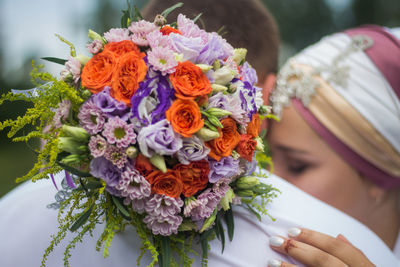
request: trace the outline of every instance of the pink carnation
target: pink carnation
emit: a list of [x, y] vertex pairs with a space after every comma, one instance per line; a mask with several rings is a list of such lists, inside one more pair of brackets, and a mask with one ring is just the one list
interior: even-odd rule
[[143, 20], [141, 20], [137, 22], [132, 22], [132, 24], [128, 27], [129, 31], [133, 33], [131, 37], [132, 41], [136, 44], [140, 46], [148, 46], [149, 44], [147, 40], [147, 34], [157, 30], [158, 32], [158, 26], [157, 26], [153, 23]]
[[100, 52], [103, 47], [103, 43], [101, 41], [96, 39], [97, 40], [95, 40], [87, 45], [87, 48], [89, 52], [93, 54], [98, 54], [96, 53]]
[[108, 31], [109, 32], [104, 33], [104, 37], [109, 43], [112, 42], [118, 42], [131, 39], [129, 35], [129, 30], [127, 29], [117, 28], [113, 28]]

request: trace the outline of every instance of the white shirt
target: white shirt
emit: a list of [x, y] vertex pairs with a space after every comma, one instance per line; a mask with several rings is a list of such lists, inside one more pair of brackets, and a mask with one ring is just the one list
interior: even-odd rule
[[[233, 242], [226, 241], [225, 250], [221, 255], [221, 246], [218, 240], [210, 242], [211, 248], [208, 266], [245, 266], [266, 267], [269, 259], [279, 259], [290, 262], [294, 261], [273, 251], [269, 246], [269, 237], [273, 235], [280, 235], [285, 236], [288, 229], [295, 226], [308, 228], [334, 236], [341, 233], [354, 245], [363, 251], [376, 266], [400, 266], [398, 258], [375, 234], [362, 224], [349, 216], [309, 195], [278, 177], [272, 175], [263, 182], [272, 184], [283, 193], [268, 206], [269, 214], [276, 219], [275, 223], [267, 216], [263, 216], [261, 222], [252, 214], [242, 207], [235, 208], [235, 230]], [[0, 266], [11, 267], [40, 266], [42, 256], [51, 239], [49, 235], [57, 233], [57, 211], [45, 208], [47, 204], [54, 202], [54, 195], [56, 191], [51, 181], [45, 180], [35, 183], [27, 182], [12, 191], [0, 200], [0, 252]], [[72, 267], [94, 266], [98, 267], [107, 266], [123, 267], [128, 266], [136, 266], [136, 260], [140, 252], [141, 242], [132, 226], [128, 227], [123, 234], [117, 234], [111, 244], [110, 256], [104, 259], [102, 253], [95, 250], [97, 240], [103, 229], [104, 225], [99, 225], [94, 232], [94, 237], [86, 236], [83, 243], [78, 243], [76, 248], [72, 250], [70, 262]], [[47, 266], [52, 267], [63, 266], [64, 248], [73, 237], [70, 232], [66, 239], [51, 253], [47, 262]], [[146, 253], [140, 265], [145, 266], [149, 262], [150, 256]], [[193, 266], [201, 266], [198, 256]]]

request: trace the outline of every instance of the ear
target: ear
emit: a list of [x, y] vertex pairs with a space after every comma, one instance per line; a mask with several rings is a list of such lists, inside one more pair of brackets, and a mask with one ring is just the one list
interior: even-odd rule
[[[262, 85], [262, 90], [264, 103], [267, 105], [269, 104], [269, 96], [273, 89], [274, 89], [276, 80], [276, 74], [271, 73], [267, 75]], [[261, 127], [261, 131], [266, 130], [268, 126], [267, 120], [266, 119], [262, 121]]]
[[264, 103], [267, 105], [268, 105], [269, 101], [269, 96], [273, 89], [274, 89], [276, 80], [276, 74], [271, 73], [267, 75], [262, 85], [262, 90]]

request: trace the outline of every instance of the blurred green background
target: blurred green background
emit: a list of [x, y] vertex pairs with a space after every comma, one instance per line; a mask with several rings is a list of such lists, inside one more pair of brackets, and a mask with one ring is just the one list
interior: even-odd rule
[[[24, 0], [0, 0], [0, 95], [12, 89], [27, 89], [32, 87], [30, 83], [29, 75], [32, 59], [43, 64], [39, 59], [46, 56], [63, 57], [68, 53], [68, 47], [62, 44], [54, 37], [54, 33], [59, 33], [74, 44], [80, 53], [84, 53], [87, 39], [87, 29], [92, 29], [100, 33], [112, 27], [118, 27], [122, 9], [126, 8], [126, 1], [104, 0], [72, 0], [65, 2], [50, 0], [38, 0], [34, 1]], [[265, 0], [263, 1], [274, 15], [279, 25], [282, 41], [280, 61], [281, 63], [290, 56], [306, 46], [317, 41], [324, 35], [359, 25], [370, 23], [393, 27], [400, 27], [400, 0]], [[31, 147], [37, 147], [38, 143], [12, 143], [7, 137], [6, 132], [0, 132], [0, 197], [16, 186], [15, 179], [25, 174], [32, 166], [34, 162], [34, 154]], [[23, 112], [27, 107], [26, 103], [14, 102], [0, 106], [0, 122], [10, 117], [14, 118]], [[55, 74], [59, 73], [60, 68], [51, 63], [46, 64], [46, 69]], [[140, 7], [145, 4], [147, 0], [137, 0], [136, 4]]]

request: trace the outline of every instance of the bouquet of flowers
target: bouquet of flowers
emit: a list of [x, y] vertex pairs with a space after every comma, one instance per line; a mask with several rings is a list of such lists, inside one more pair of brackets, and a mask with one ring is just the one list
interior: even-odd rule
[[[275, 194], [274, 188], [259, 181], [259, 174], [255, 173], [257, 151], [263, 151], [262, 141], [259, 136], [260, 120], [268, 115], [270, 109], [263, 104], [261, 90], [256, 86], [257, 78], [255, 70], [245, 61], [246, 50], [234, 48], [215, 32], [209, 33], [201, 29], [190, 19], [180, 14], [175, 23], [167, 24], [166, 17], [178, 4], [158, 15], [153, 22], [143, 20], [136, 8], [124, 11], [121, 28], [112, 29], [102, 35], [89, 31], [90, 42], [87, 47], [92, 56], [77, 56], [73, 45], [59, 35], [60, 40], [71, 46], [71, 56], [68, 60], [53, 58], [43, 58], [66, 66], [58, 79], [45, 72], [33, 64], [32, 80], [38, 87], [25, 91], [11, 92], [0, 97], [0, 104], [5, 101], [24, 100], [33, 103], [24, 116], [0, 123], [0, 130], [10, 126], [9, 138], [30, 123], [35, 126], [27, 135], [14, 137], [14, 141], [28, 141], [33, 138], [40, 138], [44, 141], [36, 164], [28, 174], [17, 180], [51, 178], [56, 185], [53, 174], [65, 171], [63, 189], [58, 192], [58, 202], [51, 205], [59, 208], [60, 231], [55, 235], [44, 255], [42, 267], [51, 251], [69, 231], [76, 231], [77, 235], [65, 249], [65, 263], [67, 267], [71, 248], [99, 224], [104, 224], [104, 230], [98, 241], [97, 250], [103, 247], [105, 256], [115, 233], [123, 230], [128, 225], [134, 225], [142, 241], [144, 254], [147, 249], [154, 257], [150, 265], [170, 266], [177, 258], [170, 255], [175, 253], [186, 267], [193, 263], [187, 252], [193, 252], [192, 242], [201, 242], [204, 263], [206, 263], [209, 238], [218, 238], [225, 245], [225, 230], [221, 221], [226, 220], [227, 236], [232, 240], [234, 229], [233, 205], [244, 205], [257, 215], [266, 213], [264, 206]], [[262, 206], [254, 200], [257, 196], [262, 198]]]

